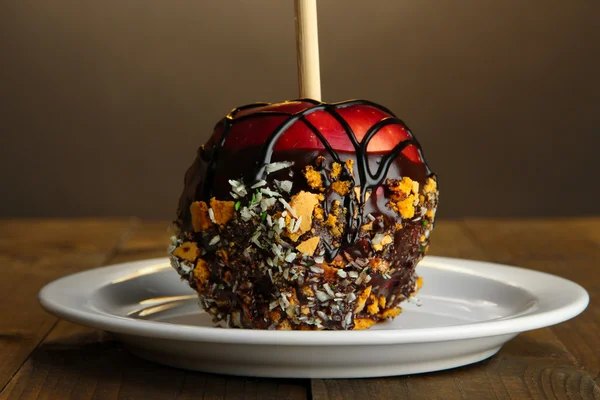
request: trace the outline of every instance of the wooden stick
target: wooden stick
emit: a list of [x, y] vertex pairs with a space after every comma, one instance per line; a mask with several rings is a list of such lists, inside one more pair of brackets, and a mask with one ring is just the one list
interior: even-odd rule
[[317, 0], [294, 0], [295, 4], [297, 56], [299, 93], [300, 98], [309, 98], [320, 101], [321, 97], [320, 71], [318, 37], [317, 14]]

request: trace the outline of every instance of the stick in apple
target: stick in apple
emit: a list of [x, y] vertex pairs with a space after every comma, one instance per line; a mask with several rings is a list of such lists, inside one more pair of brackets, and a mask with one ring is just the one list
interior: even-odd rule
[[300, 98], [309, 98], [320, 101], [321, 95], [319, 54], [317, 16], [317, 7], [316, 0], [294, 0], [295, 4], [297, 56], [299, 93]]

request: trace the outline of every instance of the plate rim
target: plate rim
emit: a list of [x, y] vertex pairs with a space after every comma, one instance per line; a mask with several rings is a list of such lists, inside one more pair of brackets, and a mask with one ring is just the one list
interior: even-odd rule
[[[118, 334], [185, 341], [252, 345], [308, 346], [383, 345], [463, 340], [523, 332], [553, 325], [569, 320], [584, 311], [589, 303], [589, 294], [582, 286], [565, 278], [539, 271], [483, 261], [434, 256], [426, 256], [420, 264], [430, 267], [456, 271], [499, 281], [526, 291], [537, 299], [541, 307], [501, 319], [443, 327], [354, 331], [280, 331], [237, 329], [226, 329], [214, 327], [203, 327], [129, 318], [113, 314], [97, 309], [87, 302], [65, 304], [57, 295], [65, 285], [71, 292], [80, 292], [80, 297], [92, 293], [111, 282], [100, 282], [95, 284], [93, 290], [70, 286], [67, 284], [87, 275], [134, 272], [146, 269], [149, 274], [165, 268], [170, 263], [166, 257], [119, 263], [70, 274], [46, 284], [38, 293], [38, 300], [45, 310], [68, 321]], [[551, 282], [561, 286], [562, 294], [568, 294], [572, 301], [541, 311], [537, 310], [551, 305], [540, 296], [544, 293], [542, 282]], [[498, 272], [510, 272], [518, 277], [517, 282], [510, 282], [497, 278]], [[526, 287], [514, 284], [527, 278], [535, 277], [536, 287]]]

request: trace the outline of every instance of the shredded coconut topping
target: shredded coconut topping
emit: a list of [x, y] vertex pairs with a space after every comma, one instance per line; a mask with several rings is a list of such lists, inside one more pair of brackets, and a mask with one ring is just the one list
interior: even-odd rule
[[266, 165], [265, 170], [266, 173], [269, 174], [278, 171], [282, 169], [288, 168], [294, 165], [294, 162], [290, 161], [285, 161], [281, 162], [276, 162]]

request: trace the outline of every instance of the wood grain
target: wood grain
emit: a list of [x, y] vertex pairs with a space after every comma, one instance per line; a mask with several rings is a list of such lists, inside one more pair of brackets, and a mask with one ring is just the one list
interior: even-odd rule
[[[590, 295], [590, 305], [581, 315], [574, 319], [547, 329], [573, 358], [574, 366], [581, 369], [575, 376], [579, 376], [581, 380], [581, 393], [593, 393], [600, 398], [600, 390], [598, 386], [600, 370], [600, 309], [597, 305], [600, 300], [600, 274], [597, 269], [600, 258], [600, 218], [589, 218], [585, 219], [557, 219], [538, 221], [509, 220], [501, 221], [488, 220], [468, 221], [466, 225], [482, 247], [489, 253], [492, 260], [515, 264], [523, 267], [558, 275], [576, 282], [585, 288]], [[558, 392], [573, 390], [572, 381], [566, 380], [564, 371], [554, 374], [549, 371], [543, 377], [552, 378], [552, 388]], [[486, 229], [490, 224], [494, 225], [494, 230]], [[547, 384], [543, 389], [548, 390]]]
[[[0, 399], [24, 399], [37, 398], [60, 399], [118, 399], [281, 399], [298, 400], [307, 398], [308, 380], [276, 380], [233, 377], [185, 371], [158, 365], [140, 359], [130, 354], [115, 340], [105, 333], [60, 321], [0, 394]], [[163, 221], [139, 223], [127, 233], [106, 263], [113, 263], [164, 256], [168, 242], [167, 223]]]
[[593, 260], [599, 259], [600, 227], [600, 219], [591, 220], [537, 220], [497, 221], [493, 220], [443, 221], [437, 224], [432, 241], [432, 254], [509, 263], [560, 275], [582, 284], [592, 295], [592, 306], [581, 316], [550, 329], [542, 329], [524, 333], [511, 341], [494, 357], [476, 364], [456, 369], [429, 374], [356, 381], [348, 380], [312, 380], [313, 399], [331, 399], [364, 398], [356, 393], [368, 393], [371, 398], [428, 399], [600, 399], [600, 390], [597, 384], [600, 343], [598, 336], [599, 309], [593, 305], [598, 296], [598, 274], [593, 272]]
[[37, 301], [37, 293], [43, 285], [63, 275], [102, 265], [110, 256], [114, 248], [128, 231], [135, 224], [135, 220], [108, 220], [101, 222], [90, 220], [69, 221], [51, 220], [27, 220], [25, 221], [3, 221], [0, 225], [0, 262], [2, 273], [0, 281], [0, 389], [4, 387], [31, 353], [55, 324], [57, 319], [43, 311]]
[[116, 398], [139, 399], [239, 399], [366, 399], [599, 399], [600, 342], [600, 276], [595, 268], [600, 257], [600, 218], [593, 219], [441, 221], [436, 225], [431, 254], [509, 263], [562, 276], [580, 283], [591, 295], [591, 306], [580, 316], [563, 324], [522, 334], [510, 342], [495, 356], [482, 362], [461, 368], [429, 374], [374, 379], [336, 380], [280, 380], [231, 377], [185, 371], [156, 365], [130, 355], [120, 344], [105, 333], [60, 321], [42, 311], [37, 304], [36, 293], [42, 285], [61, 275], [104, 264], [164, 256], [168, 235], [165, 221], [145, 222], [131, 220], [7, 221], [0, 226], [0, 259], [3, 263], [3, 278], [0, 282], [0, 383], [4, 388], [0, 393], [0, 399], [58, 398], [93, 399]]
[[294, 0], [294, 9], [295, 13], [297, 60], [299, 98], [307, 98], [321, 101], [321, 87], [320, 72], [319, 49], [318, 35], [317, 4], [317, 0]]

